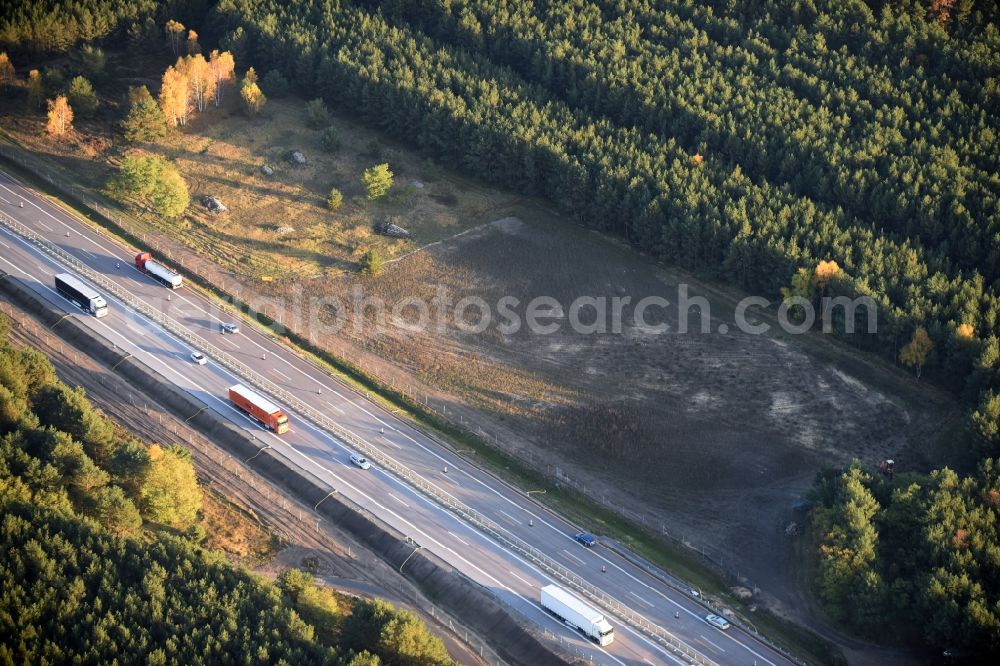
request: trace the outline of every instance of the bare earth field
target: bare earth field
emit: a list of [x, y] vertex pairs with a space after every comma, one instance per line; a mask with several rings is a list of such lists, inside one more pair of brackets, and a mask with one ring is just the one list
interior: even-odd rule
[[[250, 300], [274, 298], [268, 314], [281, 314], [280, 300], [298, 294], [305, 313], [284, 312], [283, 322], [332, 321], [340, 314], [359, 316], [351, 297], [355, 287], [393, 307], [412, 297], [429, 303], [443, 288], [453, 304], [465, 296], [481, 297], [493, 310], [494, 322], [481, 333], [466, 333], [450, 321], [445, 327], [374, 326], [372, 308], [364, 312], [364, 326], [347, 325], [335, 333], [298, 330], [385, 381], [424, 398], [454, 421], [483, 432], [502, 447], [606, 503], [626, 507], [760, 589], [774, 606], [802, 619], [786, 533], [818, 469], [859, 459], [872, 467], [885, 457], [895, 457], [900, 469], [923, 468], [942, 448], [960, 415], [949, 397], [820, 335], [745, 335], [734, 326], [732, 294], [656, 264], [616, 243], [559, 219], [541, 205], [473, 182], [439, 167], [343, 118], [334, 117], [344, 146], [332, 156], [319, 149], [317, 131], [304, 128], [304, 102], [291, 99], [270, 101], [262, 117], [250, 121], [225, 107], [195, 119], [180, 137], [164, 147], [148, 147], [173, 159], [190, 185], [194, 201], [185, 219], [171, 223], [140, 212], [132, 223], [172, 259]], [[551, 335], [498, 332], [496, 302], [506, 295], [520, 300], [519, 316], [533, 297], [552, 296], [566, 308], [576, 297], [630, 297], [621, 333], [576, 334], [565, 323]], [[26, 147], [42, 155], [53, 171], [85, 188], [98, 189], [124, 151], [111, 140], [105, 124], [80, 125], [85, 133], [70, 145], [55, 145], [39, 135], [40, 118], [9, 112], [2, 123]], [[660, 295], [675, 304], [680, 281], [711, 300], [711, 332], [699, 333], [699, 317], [691, 315], [693, 333], [678, 333], [677, 309], [652, 307], [646, 314], [650, 323], [668, 325], [667, 333], [655, 333], [633, 324], [633, 306], [646, 296]], [[397, 174], [395, 192], [382, 202], [366, 202], [359, 182], [362, 169], [385, 160]], [[378, 278], [357, 275], [357, 259], [372, 246], [392, 260]], [[415, 234], [413, 240], [394, 240], [373, 235], [372, 224], [392, 217]], [[232, 212], [213, 217], [196, 200], [205, 194], [220, 196]], [[331, 186], [344, 191], [344, 207], [334, 213], [323, 204]], [[310, 162], [294, 168], [281, 159], [291, 149], [303, 150]], [[317, 296], [341, 301], [338, 307], [310, 305]], [[403, 320], [413, 322], [418, 312], [412, 307], [397, 310]], [[276, 169], [271, 178], [260, 174], [263, 163]], [[373, 140], [381, 157], [371, 154]]]
[[[501, 335], [494, 324], [481, 334], [465, 333], [452, 324], [441, 335], [435, 330], [416, 332], [390, 323], [378, 332], [369, 324], [359, 333], [349, 324], [325, 344], [353, 358], [361, 348], [393, 367], [378, 366], [398, 383], [417, 379], [444, 402], [453, 419], [480, 422], [487, 433], [500, 431], [499, 444], [563, 476], [596, 497], [647, 514], [647, 521], [688, 542], [783, 605], [795, 596], [785, 533], [820, 467], [847, 464], [855, 457], [873, 466], [890, 456], [903, 467], [921, 467], [927, 450], [944, 438], [958, 413], [950, 400], [899, 372], [869, 365], [863, 358], [818, 335], [745, 335], [735, 327], [730, 301], [692, 279], [689, 296], [708, 295], [711, 305], [711, 332], [701, 333], [697, 308], [689, 318], [689, 333], [679, 333], [676, 306], [647, 310], [646, 322], [670, 327], [661, 334], [633, 324], [633, 307], [625, 306], [621, 334], [574, 333], [563, 316], [558, 333]], [[477, 295], [493, 306], [501, 296], [514, 296], [524, 304], [538, 296], [552, 296], [567, 308], [577, 297], [631, 296], [633, 305], [646, 296], [660, 295], [675, 303], [682, 275], [659, 267], [606, 239], [543, 215], [531, 223], [525, 219], [504, 218], [405, 258], [378, 277], [357, 282], [366, 292], [393, 304], [415, 296], [429, 301], [440, 284], [454, 301]], [[354, 280], [331, 279], [313, 286], [350, 303]], [[404, 323], [417, 321], [414, 308], [402, 309]], [[470, 308], [470, 321], [479, 321], [478, 310]], [[591, 322], [594, 313], [585, 311], [579, 319]]]

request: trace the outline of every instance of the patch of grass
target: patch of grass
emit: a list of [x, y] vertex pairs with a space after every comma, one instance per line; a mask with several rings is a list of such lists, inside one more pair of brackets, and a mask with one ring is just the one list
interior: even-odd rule
[[[376, 133], [340, 116], [332, 119], [342, 145], [333, 155], [320, 149], [320, 131], [306, 127], [305, 103], [295, 98], [270, 101], [261, 117], [249, 120], [234, 112], [235, 96], [230, 94], [223, 106], [194, 116], [182, 131], [174, 132], [161, 144], [112, 149], [101, 128], [80, 122], [77, 141], [54, 142], [44, 137], [42, 114], [26, 114], [14, 104], [0, 104], [5, 130], [30, 152], [46, 157], [37, 170], [63, 182], [72, 183], [81, 199], [98, 194], [125, 154], [158, 153], [174, 162], [190, 188], [192, 203], [181, 220], [169, 221], [142, 210], [130, 211], [141, 233], [164, 233], [225, 270], [250, 278], [294, 279], [317, 274], [351, 271], [362, 253], [375, 246], [388, 260], [477, 224], [509, 196], [476, 185], [432, 167], [411, 152], [387, 147], [381, 151], [396, 176], [394, 189], [379, 202], [365, 202], [361, 174], [373, 163], [368, 151], [372, 144], [385, 145]], [[413, 235], [411, 240], [382, 237], [371, 233], [373, 225], [387, 215], [395, 215]], [[205, 195], [218, 196], [230, 209], [229, 214], [213, 215], [199, 203]], [[331, 212], [325, 202], [333, 186], [343, 192], [343, 206]], [[308, 162], [294, 167], [284, 159], [290, 150], [302, 150]], [[293, 227], [295, 233], [275, 234], [278, 227]], [[445, 191], [450, 192], [447, 205], [436, 200]], [[265, 163], [275, 171], [270, 177], [260, 171]]]
[[[388, 260], [479, 221], [478, 211], [492, 208], [498, 195], [452, 182], [440, 184], [460, 192], [457, 203], [449, 207], [434, 201], [437, 186], [417, 189], [410, 181], [421, 178], [424, 165], [404, 151], [391, 151], [391, 168], [396, 174], [396, 185], [387, 197], [375, 203], [364, 202], [361, 174], [371, 163], [368, 147], [375, 134], [341, 117], [334, 117], [333, 126], [341, 138], [341, 148], [333, 154], [319, 150], [320, 131], [306, 127], [305, 106], [299, 99], [272, 100], [262, 117], [252, 120], [209, 113], [196, 117], [164, 150], [174, 153], [179, 169], [191, 185], [194, 199], [209, 193], [220, 197], [231, 210], [226, 216], [213, 216], [196, 204], [189, 212], [198, 230], [186, 244], [200, 254], [212, 254], [215, 261], [225, 267], [232, 257], [250, 253], [255, 263], [235, 267], [238, 272], [291, 278], [320, 272], [349, 270], [359, 255], [374, 245]], [[394, 239], [371, 235], [373, 224], [386, 215], [399, 215], [415, 240]], [[333, 212], [324, 203], [332, 186], [344, 193], [344, 204]], [[283, 159], [289, 150], [302, 150], [308, 162], [293, 167]], [[294, 227], [295, 233], [276, 238], [272, 230], [280, 225]], [[265, 163], [274, 169], [273, 176], [264, 176], [259, 169]]]
[[284, 546], [281, 539], [263, 526], [255, 516], [235, 505], [214, 489], [208, 488], [205, 493], [200, 524], [204, 529], [207, 537], [203, 543], [203, 547], [223, 554], [233, 563], [251, 567], [272, 559]]
[[848, 662], [841, 650], [832, 642], [796, 624], [789, 622], [765, 609], [759, 609], [754, 613], [749, 615], [753, 620], [755, 627], [763, 634], [774, 640], [780, 640], [781, 644], [794, 655], [804, 659], [809, 663], [827, 664], [833, 666], [845, 666]]

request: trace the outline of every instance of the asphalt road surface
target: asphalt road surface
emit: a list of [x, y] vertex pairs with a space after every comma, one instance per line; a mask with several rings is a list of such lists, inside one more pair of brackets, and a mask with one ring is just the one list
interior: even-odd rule
[[[385, 410], [351, 390], [330, 375], [240, 319], [240, 334], [222, 335], [219, 325], [234, 318], [218, 305], [185, 286], [174, 292], [134, 268], [132, 250], [112, 241], [47, 198], [0, 171], [0, 210], [127, 290], [270, 379], [438, 487], [501, 525], [651, 622], [667, 630], [708, 659], [721, 664], [775, 666], [792, 663], [735, 626], [722, 632], [703, 621], [708, 611], [689, 594], [671, 588], [601, 545], [587, 549], [572, 537], [587, 526], [572, 525]], [[680, 664], [684, 661], [611, 615], [616, 641], [602, 648], [580, 636], [541, 609], [539, 588], [557, 581], [377, 466], [365, 471], [349, 464], [350, 450], [336, 438], [288, 410], [292, 430], [280, 436], [262, 428], [229, 404], [226, 387], [243, 381], [210, 360], [204, 367], [191, 362], [189, 346], [105, 294], [111, 312], [101, 320], [85, 314], [54, 292], [53, 275], [68, 270], [0, 226], [0, 269], [19, 279], [108, 340], [130, 352], [265, 444], [293, 465], [305, 469], [347, 497], [488, 589], [528, 620], [563, 642], [569, 651], [597, 664]]]

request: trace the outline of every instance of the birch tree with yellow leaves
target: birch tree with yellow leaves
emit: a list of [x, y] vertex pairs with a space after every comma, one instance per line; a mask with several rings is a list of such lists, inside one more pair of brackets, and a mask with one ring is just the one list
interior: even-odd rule
[[219, 52], [218, 50], [213, 50], [210, 55], [209, 63], [209, 70], [214, 82], [214, 101], [217, 108], [221, 104], [224, 87], [233, 83], [235, 79], [235, 61], [233, 55], [228, 51]]
[[181, 71], [187, 79], [193, 103], [199, 112], [204, 111], [205, 106], [214, 94], [216, 81], [205, 58], [200, 54], [190, 55], [183, 59], [178, 59], [175, 69]]
[[914, 369], [916, 373], [916, 377], [919, 379], [930, 352], [933, 348], [934, 344], [924, 327], [920, 326], [915, 330], [911, 339], [901, 350], [899, 356], [899, 360], [905, 365]]
[[163, 76], [159, 98], [160, 107], [168, 120], [174, 127], [185, 126], [190, 108], [190, 84], [184, 73], [173, 66], [167, 68]]
[[48, 114], [47, 131], [52, 137], [61, 138], [68, 134], [72, 129], [72, 123], [74, 116], [73, 111], [65, 95], [59, 95], [53, 100], [48, 100]]

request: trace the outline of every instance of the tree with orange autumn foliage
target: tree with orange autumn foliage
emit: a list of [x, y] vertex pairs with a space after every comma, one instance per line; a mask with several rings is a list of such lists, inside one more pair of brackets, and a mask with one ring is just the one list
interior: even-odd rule
[[74, 116], [73, 111], [65, 95], [59, 95], [53, 100], [48, 100], [48, 117], [47, 130], [50, 135], [59, 138], [64, 136], [72, 130], [72, 123]]
[[246, 113], [251, 117], [258, 114], [266, 101], [266, 97], [260, 89], [257, 83], [257, 76], [255, 70], [251, 67], [247, 72], [241, 84], [241, 95]]
[[840, 275], [842, 272], [836, 261], [832, 260], [821, 260], [817, 265], [814, 272], [814, 283], [821, 291], [827, 286], [832, 279]]
[[166, 24], [165, 30], [168, 38], [168, 42], [175, 56], [180, 56], [180, 45], [185, 29], [184, 25], [175, 20], [171, 19]]
[[185, 126], [190, 107], [190, 84], [184, 73], [171, 65], [163, 75], [159, 100], [160, 106], [169, 122], [175, 127]]
[[6, 52], [0, 52], [0, 88], [9, 86], [13, 84], [15, 80], [15, 69]]
[[191, 99], [199, 112], [203, 111], [208, 101], [214, 94], [214, 89], [216, 85], [216, 80], [211, 71], [209, 64], [200, 53], [194, 55], [190, 55], [183, 59], [178, 59], [175, 69], [179, 70], [187, 79], [191, 95]]
[[930, 0], [929, 9], [929, 14], [938, 21], [941, 25], [945, 25], [949, 22], [956, 0]]
[[805, 268], [800, 268], [793, 277], [790, 286], [781, 288], [783, 298], [786, 302], [792, 301], [790, 311], [795, 319], [801, 320], [805, 315], [805, 310], [801, 302], [795, 303], [796, 299], [802, 299], [814, 304], [816, 299], [822, 295], [831, 280], [841, 275], [842, 271], [835, 260], [821, 260], [812, 272]]
[[232, 83], [235, 79], [235, 61], [233, 55], [228, 51], [219, 52], [218, 50], [212, 50], [209, 61], [209, 69], [215, 83], [214, 88], [214, 101], [217, 108], [222, 100], [223, 90], [224, 86]]

